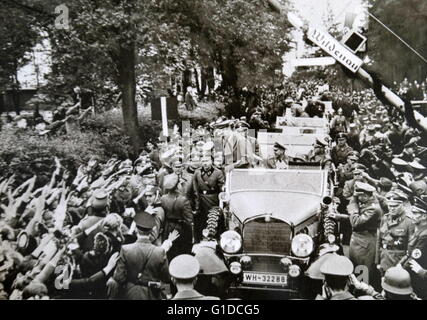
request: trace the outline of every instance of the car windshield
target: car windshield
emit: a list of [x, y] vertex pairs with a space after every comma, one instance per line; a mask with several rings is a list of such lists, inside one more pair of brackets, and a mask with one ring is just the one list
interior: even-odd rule
[[233, 170], [230, 174], [229, 193], [232, 194], [240, 192], [257, 191], [268, 191], [283, 192], [281, 191], [307, 193], [319, 195], [323, 195], [323, 177], [325, 173], [321, 170], [279, 170], [257, 169], [251, 169], [247, 170]]

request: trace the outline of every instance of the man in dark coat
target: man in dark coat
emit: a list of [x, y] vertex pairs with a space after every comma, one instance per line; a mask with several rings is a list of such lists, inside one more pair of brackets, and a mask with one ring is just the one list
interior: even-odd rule
[[[189, 200], [193, 210], [195, 207], [195, 196], [193, 186], [193, 175], [184, 170], [184, 165], [183, 167], [182, 159], [174, 159], [172, 163], [172, 169], [173, 171], [172, 175], [177, 175], [178, 179], [178, 184], [177, 188], [178, 192]], [[164, 185], [162, 191], [164, 194]]]
[[125, 299], [138, 300], [158, 300], [162, 299], [161, 282], [169, 282], [168, 264], [165, 249], [151, 243], [150, 236], [151, 230], [155, 225], [155, 221], [152, 215], [146, 213], [135, 216], [135, 222], [138, 229], [138, 239], [134, 244], [123, 245], [112, 280], [108, 283], [112, 297], [117, 297], [118, 292], [117, 288], [117, 284], [122, 288], [122, 297]]
[[193, 177], [193, 186], [196, 196], [196, 211], [197, 213], [195, 217], [195, 238], [196, 242], [200, 241], [202, 237], [202, 231], [206, 226], [208, 212], [211, 208], [219, 205], [219, 200], [218, 196], [221, 191], [224, 184], [224, 177], [223, 172], [213, 166], [212, 159], [209, 155], [202, 158], [202, 168], [197, 169]]
[[406, 195], [397, 191], [393, 191], [385, 195], [389, 213], [384, 215], [379, 232], [380, 264], [382, 273], [386, 271], [390, 268], [398, 264], [398, 263], [406, 253], [408, 246], [408, 242], [414, 232], [414, 224], [412, 219], [410, 219], [406, 211], [405, 203], [408, 199]]
[[372, 193], [376, 191], [374, 187], [366, 183], [360, 182], [356, 182], [355, 185], [354, 196], [351, 200], [348, 206], [349, 219], [353, 230], [350, 241], [349, 256], [354, 265], [365, 265], [369, 270], [369, 275], [372, 276], [373, 274], [376, 250], [376, 239], [377, 229], [379, 226], [382, 213], [377, 199]]
[[339, 164], [345, 164], [348, 156], [353, 150], [347, 143], [347, 135], [344, 133], [339, 133], [337, 136], [337, 145], [332, 148], [331, 155], [332, 161], [335, 165], [337, 168]]

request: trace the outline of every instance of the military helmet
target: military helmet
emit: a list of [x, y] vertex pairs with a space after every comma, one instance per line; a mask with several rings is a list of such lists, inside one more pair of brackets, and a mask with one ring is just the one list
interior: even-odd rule
[[411, 280], [409, 272], [405, 270], [399, 266], [389, 268], [386, 272], [382, 280], [382, 287], [384, 290], [393, 294], [402, 295], [410, 295], [413, 291], [411, 284]]

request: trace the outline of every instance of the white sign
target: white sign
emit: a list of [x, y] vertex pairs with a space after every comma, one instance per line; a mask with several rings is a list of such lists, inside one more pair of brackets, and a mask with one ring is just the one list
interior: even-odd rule
[[308, 38], [317, 45], [328, 53], [339, 62], [354, 73], [361, 67], [363, 61], [346, 48], [335, 39], [328, 33], [322, 30], [313, 27], [309, 27], [307, 34]]
[[165, 137], [169, 136], [168, 131], [168, 125], [167, 110], [167, 106], [166, 97], [161, 97], [161, 108], [162, 124], [162, 128], [163, 134]]
[[335, 64], [336, 60], [334, 58], [330, 57], [319, 57], [317, 58], [309, 58], [295, 59], [291, 61], [291, 62], [294, 67], [303, 66], [322, 66], [331, 65]]

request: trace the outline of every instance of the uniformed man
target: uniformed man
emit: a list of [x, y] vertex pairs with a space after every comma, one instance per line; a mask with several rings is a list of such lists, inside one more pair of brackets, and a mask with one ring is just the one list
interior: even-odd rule
[[125, 299], [136, 300], [159, 300], [162, 298], [161, 287], [161, 282], [169, 282], [168, 264], [165, 249], [151, 243], [150, 235], [155, 224], [155, 220], [153, 216], [147, 213], [142, 214], [135, 216], [135, 222], [138, 229], [138, 238], [136, 242], [132, 244], [124, 245], [121, 250], [119, 259], [112, 279], [107, 282], [111, 294], [111, 298], [121, 297]]
[[270, 169], [287, 169], [289, 166], [290, 156], [289, 158], [286, 154], [286, 147], [281, 144], [277, 142], [275, 142], [273, 148], [274, 152], [274, 156], [269, 157], [266, 162], [266, 167]]
[[411, 283], [411, 279], [410, 274], [399, 265], [398, 266], [392, 267], [387, 270], [382, 280], [383, 297], [387, 300], [420, 300], [414, 293]]
[[395, 176], [396, 181], [405, 184], [403, 185], [409, 186], [414, 180], [411, 173], [410, 173], [408, 169], [409, 163], [404, 160], [400, 158], [394, 158], [392, 161], [392, 166], [391, 170], [392, 172]]
[[[184, 166], [181, 158], [175, 158], [172, 162], [171, 166], [173, 171], [172, 175], [176, 175], [178, 178], [178, 182], [177, 189], [179, 193], [187, 198], [190, 202], [194, 211], [195, 207], [195, 195], [193, 189], [193, 175], [188, 172], [184, 170]], [[163, 185], [163, 194], [165, 191]]]
[[393, 182], [389, 179], [384, 177], [381, 177], [378, 184], [377, 185], [377, 195], [376, 195], [379, 201], [382, 210], [384, 214], [388, 214], [388, 206], [386, 196], [391, 190], [393, 186]]
[[354, 191], [356, 182], [360, 182], [369, 183], [364, 175], [366, 168], [363, 164], [355, 164], [353, 168], [353, 179], [345, 181], [342, 193], [342, 195], [345, 199], [349, 199], [354, 195]]
[[224, 148], [225, 162], [229, 171], [234, 168], [251, 168], [261, 159], [258, 154], [259, 154], [259, 145], [256, 139], [248, 134], [249, 126], [245, 121], [239, 121], [237, 124], [236, 133], [228, 138]]
[[373, 144], [373, 140], [374, 142], [375, 129], [375, 125], [373, 124], [369, 124], [367, 127], [367, 131], [360, 137], [361, 141], [360, 140], [362, 148], [366, 148]]
[[124, 180], [122, 184], [118, 188], [112, 192], [112, 195], [110, 203], [110, 208], [111, 212], [114, 212], [123, 215], [124, 211], [128, 208], [136, 208], [136, 204], [132, 201], [134, 194], [132, 188], [128, 180]]
[[409, 239], [412, 237], [414, 230], [414, 222], [407, 216], [404, 202], [408, 200], [406, 195], [398, 191], [392, 191], [387, 194], [386, 197], [388, 209], [388, 214], [384, 215], [379, 231], [380, 264], [380, 269], [383, 274], [386, 271], [391, 267], [395, 266], [405, 256], [408, 246]]
[[320, 272], [324, 277], [324, 283], [322, 289], [322, 295], [318, 295], [315, 300], [357, 300], [349, 291], [349, 277], [353, 272], [354, 268], [353, 264], [347, 257], [335, 254], [330, 254], [330, 257], [323, 262], [320, 268]]
[[357, 295], [359, 300], [420, 300], [413, 292], [410, 276], [408, 272], [399, 265], [398, 266], [392, 267], [387, 270], [381, 281], [382, 293], [377, 292], [374, 288], [366, 283], [360, 281], [353, 275], [350, 276], [350, 282], [354, 290]]
[[355, 123], [351, 123], [349, 126], [350, 130], [347, 137], [349, 146], [353, 148], [354, 150], [361, 151], [360, 137], [357, 126]]
[[409, 165], [413, 170], [413, 180], [414, 180], [409, 186], [414, 193], [417, 197], [420, 197], [426, 194], [427, 194], [427, 182], [425, 176], [426, 168], [417, 161], [412, 161], [414, 162], [409, 163]]
[[338, 134], [347, 132], [348, 126], [347, 120], [343, 114], [343, 112], [342, 108], [339, 108], [337, 112], [337, 116], [336, 114], [331, 121], [330, 125], [331, 129], [331, 135], [334, 136], [338, 135]]
[[190, 253], [191, 251], [193, 239], [193, 214], [189, 200], [176, 189], [179, 181], [177, 175], [167, 175], [164, 180], [164, 186], [166, 193], [161, 199], [162, 208], [164, 209], [166, 217], [163, 236], [166, 238], [168, 234], [174, 230], [176, 230], [180, 233], [180, 237], [168, 252], [168, 260], [171, 261], [176, 256], [180, 254]]
[[171, 162], [172, 158], [175, 153], [173, 149], [169, 147], [169, 149], [160, 155], [160, 160], [162, 164], [162, 165], [158, 172], [157, 176], [157, 184], [162, 190], [163, 188], [163, 181], [165, 176], [170, 174], [174, 172], [173, 171], [171, 167]]
[[353, 150], [347, 143], [347, 135], [344, 133], [339, 133], [337, 136], [337, 145], [332, 148], [331, 153], [332, 162], [334, 163], [337, 168], [339, 164], [345, 164], [348, 156]]
[[377, 229], [379, 226], [382, 213], [377, 199], [374, 196], [375, 188], [367, 183], [360, 182], [356, 182], [355, 187], [354, 196], [347, 207], [349, 215], [350, 223], [352, 227], [352, 233], [350, 241], [349, 256], [354, 265], [363, 265], [367, 267], [369, 271], [369, 276], [373, 275], [377, 240], [376, 242]]
[[170, 262], [169, 269], [169, 273], [171, 277], [172, 283], [177, 287], [177, 292], [171, 300], [219, 300], [218, 297], [209, 296], [205, 296], [201, 294], [194, 289], [200, 269], [200, 265], [197, 259], [189, 254], [183, 254], [176, 257]]
[[224, 262], [217, 254], [218, 241], [214, 238], [217, 230], [216, 223], [209, 224], [208, 228], [203, 230], [203, 238], [199, 243], [194, 245], [192, 251], [194, 254], [200, 265], [200, 270], [196, 287], [195, 287], [201, 294], [212, 295], [224, 298], [229, 285], [229, 271]]
[[427, 299], [427, 281], [422, 270], [427, 268], [427, 212], [424, 207], [412, 206], [412, 215], [414, 219], [415, 227], [415, 231], [409, 242], [407, 256], [410, 259], [405, 262], [403, 266], [410, 272], [412, 285], [417, 296], [424, 300]]
[[219, 205], [219, 200], [218, 196], [221, 191], [224, 184], [224, 177], [223, 172], [213, 166], [212, 159], [209, 155], [202, 158], [202, 168], [197, 169], [193, 177], [193, 186], [196, 196], [196, 200], [195, 233], [195, 241], [197, 242], [201, 240], [202, 236], [202, 231], [206, 226], [208, 212], [211, 208]]
[[153, 217], [156, 225], [152, 228], [150, 236], [153, 243], [157, 245], [160, 245], [162, 241], [164, 222], [165, 224], [165, 213], [161, 205], [161, 193], [159, 188], [154, 186], [148, 186], [144, 194], [146, 200], [147, 206], [143, 212], [147, 213]]
[[90, 200], [90, 205], [87, 209], [87, 214], [80, 222], [77, 226], [73, 228], [73, 232], [75, 235], [80, 234], [82, 235], [78, 237], [78, 241], [81, 249], [84, 252], [92, 250], [94, 242], [94, 237], [97, 232], [101, 231], [101, 221], [107, 216], [108, 210], [108, 193], [103, 189], [99, 189], [94, 192]]
[[340, 165], [337, 169], [337, 176], [339, 184], [341, 188], [344, 186], [345, 182], [352, 179], [353, 177], [353, 172], [355, 164], [356, 164], [359, 159], [356, 155], [355, 155], [350, 154], [347, 158], [347, 163], [343, 165]]
[[332, 163], [331, 158], [326, 149], [327, 145], [328, 147], [328, 142], [322, 137], [317, 137], [314, 145], [314, 149], [310, 151], [307, 157], [308, 162], [316, 162], [320, 163], [321, 167], [326, 170], [330, 170], [331, 166]]

